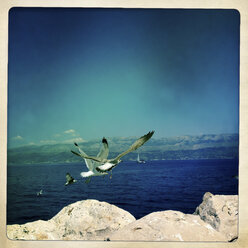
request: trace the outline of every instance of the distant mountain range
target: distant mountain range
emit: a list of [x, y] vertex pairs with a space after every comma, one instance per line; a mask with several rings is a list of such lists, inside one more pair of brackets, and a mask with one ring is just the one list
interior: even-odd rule
[[[124, 161], [137, 160], [137, 153], [139, 153], [142, 160], [175, 160], [179, 159], [183, 160], [188, 159], [225, 159], [238, 158], [239, 150], [239, 138], [238, 134], [219, 134], [217, 135], [199, 135], [191, 136], [189, 135], [173, 137], [161, 138], [157, 139], [153, 138], [147, 142], [144, 146], [140, 147], [137, 151], [127, 154], [123, 159]], [[78, 162], [81, 161], [80, 157], [76, 156], [71, 153], [72, 149], [76, 150], [73, 144], [55, 144], [51, 145], [44, 145], [40, 146], [32, 145], [8, 149], [8, 165], [19, 164], [66, 163]], [[138, 137], [114, 137], [108, 139], [110, 151], [109, 157], [113, 157], [117, 155], [128, 148]], [[93, 140], [81, 143], [79, 143], [80, 147], [89, 155], [95, 156], [98, 152], [101, 146], [101, 139], [97, 140]]]

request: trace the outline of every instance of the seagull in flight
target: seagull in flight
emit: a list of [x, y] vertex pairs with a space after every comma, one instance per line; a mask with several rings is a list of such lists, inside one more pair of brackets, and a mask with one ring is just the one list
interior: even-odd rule
[[67, 185], [75, 183], [77, 180], [76, 180], [68, 173], [66, 173], [66, 181], [65, 186], [67, 186]]
[[[107, 159], [107, 156], [103, 157], [95, 157], [83, 155], [81, 153], [81, 156], [85, 159], [92, 160], [99, 163], [97, 167], [95, 167], [96, 172], [105, 173], [108, 171], [110, 171], [121, 162], [120, 158], [133, 151], [137, 149], [150, 139], [154, 133], [154, 131], [152, 131], [150, 132], [136, 140], [129, 148], [129, 149], [120, 154], [116, 157], [112, 159]], [[100, 162], [100, 166], [99, 164]]]
[[[99, 176], [106, 175], [109, 173], [98, 171], [97, 172], [96, 168], [101, 165], [101, 163], [90, 159], [88, 159], [84, 158], [89, 156], [79, 147], [77, 143], [74, 143], [74, 144], [77, 148], [79, 152], [80, 153], [78, 153], [74, 151], [70, 151], [74, 154], [83, 158], [85, 162], [87, 169], [88, 167], [88, 172], [81, 172], [80, 175], [84, 178], [91, 178], [91, 176]], [[96, 159], [102, 160], [107, 159], [109, 152], [108, 143], [105, 137], [103, 137], [102, 142], [102, 147], [97, 155]], [[88, 183], [90, 179], [87, 181], [86, 182]]]
[[38, 193], [37, 191], [37, 196], [39, 196], [43, 194], [43, 190], [41, 189]]

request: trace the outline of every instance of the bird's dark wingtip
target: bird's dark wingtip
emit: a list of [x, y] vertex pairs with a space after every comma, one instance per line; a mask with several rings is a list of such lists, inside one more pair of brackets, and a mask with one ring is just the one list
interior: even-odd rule
[[107, 139], [104, 137], [103, 136], [102, 143], [108, 144]]
[[74, 144], [75, 146], [79, 146], [78, 145], [75, 141]]
[[151, 137], [153, 136], [151, 135], [153, 135], [155, 131], [153, 130], [154, 131], [149, 131], [149, 133], [147, 135]]

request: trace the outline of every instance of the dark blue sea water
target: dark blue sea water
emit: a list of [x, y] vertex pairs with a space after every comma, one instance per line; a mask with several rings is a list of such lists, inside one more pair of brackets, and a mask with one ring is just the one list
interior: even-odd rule
[[[71, 164], [43, 165], [28, 165], [8, 166], [7, 173], [7, 224], [21, 224], [39, 219], [46, 220], [51, 218], [56, 214], [65, 206], [80, 200], [91, 199], [95, 199], [108, 202], [128, 211], [138, 219], [154, 211], [171, 210], [177, 210], [186, 213], [193, 213], [198, 205], [202, 202], [202, 198], [205, 192], [210, 192], [214, 194], [238, 194], [238, 180], [232, 176], [238, 175], [238, 160], [179, 160], [175, 161], [151, 161], [144, 164], [138, 164], [135, 162], [123, 162], [113, 169], [113, 175], [111, 180], [109, 176], [101, 177], [93, 177], [90, 183], [86, 184], [79, 174], [87, 169], [83, 163]], [[77, 181], [74, 185], [65, 186], [65, 176], [68, 171]], [[44, 194], [39, 197], [35, 194], [42, 189]]]

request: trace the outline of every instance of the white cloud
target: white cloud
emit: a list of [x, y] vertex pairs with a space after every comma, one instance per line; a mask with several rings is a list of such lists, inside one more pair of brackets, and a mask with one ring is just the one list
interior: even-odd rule
[[14, 140], [22, 140], [23, 138], [23, 137], [19, 135], [12, 138]]
[[40, 140], [39, 144], [57, 144], [61, 143], [66, 144], [73, 144], [75, 142], [81, 143], [83, 142], [87, 142], [82, 138], [81, 138], [77, 132], [73, 129], [68, 129], [70, 130], [66, 130], [61, 133], [53, 134], [53, 138], [49, 139]]
[[70, 129], [63, 132], [66, 134], [74, 134], [75, 132], [75, 130], [74, 129]]

